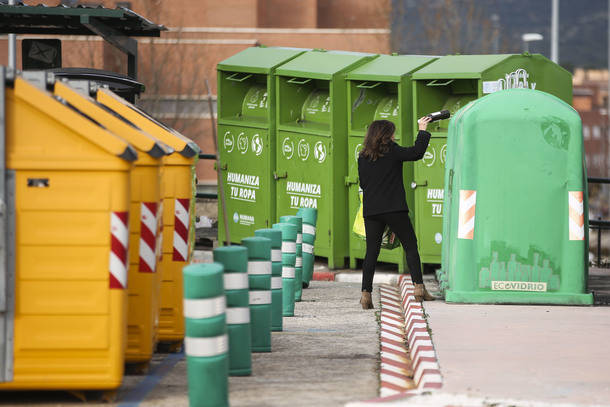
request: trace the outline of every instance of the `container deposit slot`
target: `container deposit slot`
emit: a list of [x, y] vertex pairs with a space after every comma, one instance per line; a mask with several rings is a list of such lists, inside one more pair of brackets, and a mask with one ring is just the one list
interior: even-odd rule
[[[416, 89], [418, 102], [416, 119], [432, 112], [447, 109], [453, 115], [461, 108], [478, 97], [478, 84], [477, 80], [467, 79], [432, 79], [434, 80], [416, 81]], [[450, 119], [447, 119], [432, 123], [428, 126], [428, 130], [432, 133], [447, 133]]]
[[330, 130], [331, 113], [331, 95], [329, 91], [329, 81], [308, 78], [288, 77], [280, 77], [280, 99], [282, 102], [279, 107], [280, 125], [310, 130], [326, 131]]
[[350, 93], [351, 119], [350, 128], [353, 133], [363, 136], [366, 132], [370, 123], [374, 120], [388, 120], [394, 123], [397, 127], [396, 134], [397, 139], [401, 133], [399, 116], [398, 93], [398, 83], [390, 82], [360, 81], [350, 81]]
[[238, 72], [221, 72], [220, 77], [223, 95], [220, 104], [219, 115], [223, 119], [261, 123], [266, 123], [268, 119], [268, 107], [267, 76], [263, 75]]

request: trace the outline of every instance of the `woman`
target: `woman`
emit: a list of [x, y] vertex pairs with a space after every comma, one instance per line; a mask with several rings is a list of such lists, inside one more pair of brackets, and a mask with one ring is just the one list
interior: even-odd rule
[[405, 198], [403, 178], [403, 161], [416, 161], [422, 158], [428, 146], [431, 135], [426, 130], [431, 118], [424, 116], [418, 120], [419, 130], [415, 144], [411, 147], [402, 147], [394, 142], [395, 124], [386, 120], [373, 121], [369, 127], [358, 160], [359, 182], [363, 192], [363, 210], [366, 238], [366, 253], [363, 265], [362, 294], [360, 302], [364, 310], [373, 308], [371, 294], [375, 267], [379, 253], [384, 230], [387, 224], [400, 241], [405, 251], [407, 262], [415, 288], [414, 295], [417, 301], [434, 300], [424, 287], [416, 237], [408, 215], [409, 210]]

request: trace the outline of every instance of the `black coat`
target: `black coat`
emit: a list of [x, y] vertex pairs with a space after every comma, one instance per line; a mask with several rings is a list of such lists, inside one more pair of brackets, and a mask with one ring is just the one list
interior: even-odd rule
[[403, 179], [403, 162], [420, 160], [426, 151], [431, 136], [429, 132], [419, 130], [414, 146], [408, 147], [402, 147], [393, 142], [390, 146], [389, 151], [374, 161], [359, 156], [358, 162], [359, 182], [363, 192], [363, 216], [365, 217], [378, 214], [409, 210], [405, 198], [405, 193]]

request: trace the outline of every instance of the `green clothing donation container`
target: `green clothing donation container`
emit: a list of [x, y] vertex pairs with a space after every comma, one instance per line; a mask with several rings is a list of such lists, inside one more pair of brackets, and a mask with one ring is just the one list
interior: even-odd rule
[[[275, 218], [275, 183], [271, 177], [275, 168], [275, 119], [276, 107], [274, 74], [276, 67], [305, 52], [301, 49], [268, 47], [252, 47], [232, 56], [218, 64], [218, 133], [220, 162], [230, 236], [232, 243], [238, 243], [245, 237], [252, 236], [257, 229], [271, 227]], [[223, 214], [219, 212], [219, 243], [225, 244], [226, 240]]]
[[318, 231], [315, 243], [315, 255], [328, 258], [328, 267], [333, 268], [342, 267], [348, 254], [348, 238], [347, 189], [345, 182], [347, 171], [347, 99], [346, 72], [374, 59], [377, 55], [347, 52], [314, 50], [305, 53], [276, 69], [277, 93], [277, 168], [275, 176], [277, 183], [277, 213], [283, 215], [295, 214], [300, 207], [316, 208], [318, 212]]
[[444, 238], [441, 268], [448, 277], [447, 302], [496, 303], [592, 304], [593, 298], [586, 290], [588, 268], [587, 197], [587, 178], [580, 116], [570, 105], [547, 93], [529, 89], [511, 89], [498, 92], [473, 102], [462, 108], [450, 122], [447, 151], [444, 204], [446, 209], [443, 228]]
[[[570, 73], [540, 54], [526, 54], [487, 55], [455, 55], [442, 57], [413, 74], [414, 85], [413, 90], [414, 118], [446, 108], [453, 114], [471, 101], [503, 89], [526, 88], [545, 91], [558, 97], [567, 103], [572, 103], [572, 78]], [[440, 264], [441, 256], [444, 177], [449, 119], [429, 124], [428, 129], [432, 136], [429, 146], [423, 159], [414, 164], [414, 178], [411, 187], [414, 191], [415, 207], [414, 206], [415, 227], [421, 259], [425, 266], [429, 264]], [[413, 120], [413, 129], [417, 129], [417, 121]]]
[[[395, 140], [397, 144], [404, 146], [412, 145], [413, 135], [412, 81], [411, 74], [438, 58], [428, 56], [382, 55], [377, 58], [349, 72], [347, 76], [348, 82], [348, 148], [347, 152], [348, 172], [345, 182], [348, 186], [349, 216], [350, 222], [347, 226], [350, 230], [361, 204], [361, 191], [358, 178], [358, 159], [369, 124], [374, 120], [388, 120], [396, 124]], [[350, 232], [349, 245], [350, 268], [356, 268], [356, 260], [364, 258], [367, 242]], [[401, 273], [405, 271], [406, 261], [402, 246], [393, 250], [381, 249], [379, 257], [380, 261], [397, 264]], [[413, 195], [410, 185], [413, 178], [413, 162], [408, 162], [403, 165], [403, 175], [405, 182], [406, 199], [409, 207], [413, 207]]]

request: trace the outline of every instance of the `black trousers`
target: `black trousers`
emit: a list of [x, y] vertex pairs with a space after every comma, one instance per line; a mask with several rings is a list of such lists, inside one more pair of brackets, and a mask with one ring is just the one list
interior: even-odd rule
[[372, 284], [376, 265], [380, 250], [384, 230], [386, 225], [395, 233], [405, 251], [407, 264], [411, 275], [412, 281], [417, 284], [423, 283], [420, 259], [417, 247], [417, 240], [410, 220], [406, 211], [379, 214], [370, 216], [364, 218], [366, 238], [366, 253], [363, 266], [362, 291], [372, 292]]

